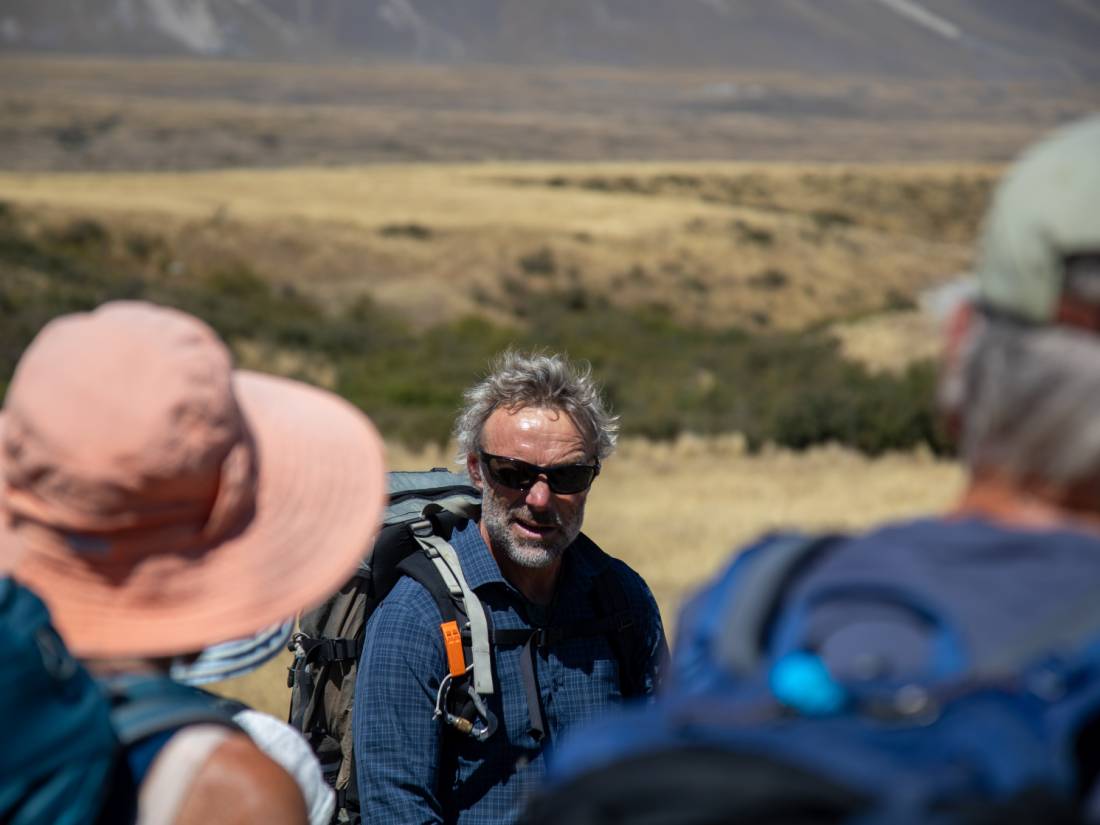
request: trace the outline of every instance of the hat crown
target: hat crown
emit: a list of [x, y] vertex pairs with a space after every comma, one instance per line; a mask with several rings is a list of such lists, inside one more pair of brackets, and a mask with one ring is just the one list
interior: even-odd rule
[[22, 358], [6, 397], [3, 447], [8, 514], [64, 531], [99, 533], [177, 525], [201, 533], [222, 490], [225, 463], [236, 452], [248, 452], [248, 434], [233, 393], [231, 356], [212, 330], [197, 319], [174, 310], [136, 302], [107, 303], [94, 312], [60, 318], [43, 329]]

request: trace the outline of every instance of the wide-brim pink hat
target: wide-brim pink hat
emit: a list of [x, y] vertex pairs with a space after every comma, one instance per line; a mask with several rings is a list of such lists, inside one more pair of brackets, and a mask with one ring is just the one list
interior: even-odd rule
[[364, 414], [335, 395], [295, 381], [232, 369], [227, 349], [204, 323], [185, 313], [140, 302], [114, 302], [91, 313], [65, 316], [45, 326], [20, 360], [0, 417], [0, 568], [28, 585], [47, 602], [59, 631], [76, 654], [85, 657], [164, 656], [188, 652], [247, 635], [321, 602], [345, 583], [370, 548], [386, 498], [382, 439]]

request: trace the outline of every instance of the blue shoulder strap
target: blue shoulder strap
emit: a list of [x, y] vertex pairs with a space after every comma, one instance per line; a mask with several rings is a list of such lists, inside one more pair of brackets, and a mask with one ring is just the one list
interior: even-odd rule
[[745, 567], [734, 580], [721, 605], [723, 634], [719, 637], [715, 655], [718, 663], [736, 676], [746, 677], [756, 672], [763, 658], [763, 650], [768, 628], [783, 595], [795, 575], [828, 544], [835, 539], [834, 535], [809, 536], [795, 534], [777, 536], [767, 545], [759, 548], [752, 558], [745, 560]]
[[197, 688], [183, 685], [163, 676], [150, 676], [122, 675], [101, 680], [112, 702], [111, 719], [118, 737], [125, 748], [159, 733], [173, 731], [189, 725], [201, 723], [218, 724], [239, 730], [232, 717], [240, 706]]
[[157, 755], [175, 732], [184, 727], [196, 724], [215, 724], [239, 730], [232, 717], [241, 706], [202, 690], [178, 683], [165, 676], [125, 674], [99, 680], [111, 701], [111, 720], [124, 751], [130, 775], [135, 786], [140, 784]]

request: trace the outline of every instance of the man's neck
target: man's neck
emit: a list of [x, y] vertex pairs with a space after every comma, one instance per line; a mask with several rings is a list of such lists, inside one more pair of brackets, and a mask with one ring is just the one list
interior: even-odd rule
[[532, 568], [516, 564], [503, 553], [495, 549], [483, 525], [480, 530], [481, 536], [505, 579], [517, 589], [529, 601], [538, 605], [548, 605], [552, 603], [562, 564], [561, 556], [546, 567]]
[[530, 568], [517, 565], [507, 559], [497, 558], [497, 562], [505, 578], [524, 595], [527, 600], [537, 605], [547, 606], [552, 603], [562, 563], [560, 557], [545, 568]]
[[1097, 508], [1097, 499], [1093, 490], [1059, 488], [1055, 486], [1029, 483], [1026, 487], [1012, 479], [989, 473], [973, 476], [968, 487], [950, 514], [957, 517], [978, 516], [1013, 527], [1037, 529], [1073, 529], [1100, 534], [1100, 512]]

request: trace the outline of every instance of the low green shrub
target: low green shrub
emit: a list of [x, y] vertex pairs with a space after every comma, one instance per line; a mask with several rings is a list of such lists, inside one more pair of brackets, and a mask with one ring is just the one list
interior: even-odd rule
[[143, 249], [132, 250], [128, 265], [118, 257], [133, 244], [112, 244], [104, 228], [85, 224], [39, 237], [24, 231], [9, 215], [0, 220], [0, 387], [5, 385], [23, 348], [46, 321], [61, 313], [87, 309], [112, 298], [143, 298], [182, 308], [203, 318], [232, 344], [261, 343], [260, 351], [298, 353], [326, 366], [337, 392], [369, 412], [385, 436], [414, 444], [446, 441], [464, 388], [484, 372], [491, 355], [508, 346], [550, 348], [591, 362], [628, 434], [666, 440], [686, 431], [705, 434], [741, 431], [752, 447], [772, 442], [798, 449], [833, 440], [872, 453], [924, 444], [941, 453], [950, 448], [936, 427], [932, 405], [934, 368], [920, 363], [899, 376], [874, 375], [842, 358], [834, 342], [822, 332], [752, 334], [735, 329], [718, 332], [677, 324], [659, 307], [632, 309], [615, 308], [604, 295], [587, 291], [577, 282], [558, 290], [533, 290], [519, 278], [508, 302], [523, 310], [524, 327], [510, 328], [471, 318], [418, 331], [365, 297], [332, 312], [291, 286], [272, 284], [242, 263], [227, 263], [214, 270], [165, 278]]

